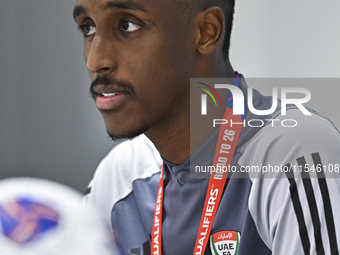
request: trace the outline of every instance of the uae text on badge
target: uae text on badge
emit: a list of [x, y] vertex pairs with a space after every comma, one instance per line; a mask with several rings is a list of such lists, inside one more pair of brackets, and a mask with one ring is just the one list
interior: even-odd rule
[[210, 236], [210, 243], [211, 253], [215, 255], [237, 255], [237, 252], [240, 239], [240, 233], [235, 231], [221, 231], [216, 233], [215, 233]]

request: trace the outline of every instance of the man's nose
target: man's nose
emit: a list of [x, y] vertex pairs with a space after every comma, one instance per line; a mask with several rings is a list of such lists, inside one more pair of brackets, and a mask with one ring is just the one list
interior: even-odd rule
[[113, 72], [117, 67], [117, 62], [115, 59], [114, 47], [112, 42], [113, 41], [108, 38], [104, 38], [98, 35], [96, 35], [93, 39], [87, 59], [87, 67], [90, 72], [94, 73]]

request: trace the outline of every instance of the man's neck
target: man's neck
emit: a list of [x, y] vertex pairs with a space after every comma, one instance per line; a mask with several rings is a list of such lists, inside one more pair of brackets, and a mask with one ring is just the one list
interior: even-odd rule
[[150, 130], [145, 133], [148, 137], [154, 144], [157, 149], [160, 153], [167, 161], [177, 165], [183, 164], [190, 156], [190, 116], [188, 116], [187, 119], [182, 118], [179, 121], [170, 123], [162, 128], [161, 132], [148, 132], [154, 130]]
[[[212, 127], [212, 119], [221, 119], [224, 113], [224, 109], [222, 107], [215, 111], [209, 117], [210, 121], [202, 120], [202, 118], [196, 118], [191, 115], [200, 114], [200, 111], [196, 113], [190, 110], [190, 99], [188, 98], [186, 106], [184, 106], [181, 112], [174, 118], [172, 120], [162, 124], [149, 130], [145, 133], [155, 146], [162, 156], [163, 158], [172, 163], [178, 165], [184, 164], [191, 154], [197, 150], [214, 132], [217, 128]], [[228, 61], [228, 63], [223, 72], [216, 72], [207, 77], [216, 78], [214, 77], [223, 78], [235, 78], [235, 73]], [[191, 143], [189, 142], [191, 137]]]

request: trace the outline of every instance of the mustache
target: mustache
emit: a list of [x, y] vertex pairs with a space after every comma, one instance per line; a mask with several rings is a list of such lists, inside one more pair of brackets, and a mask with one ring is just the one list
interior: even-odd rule
[[114, 78], [110, 78], [106, 76], [99, 76], [91, 83], [90, 88], [90, 96], [94, 99], [97, 93], [93, 90], [96, 85], [113, 86], [117, 88], [117, 89], [126, 90], [130, 91], [133, 95], [134, 91], [134, 87], [132, 83], [127, 81], [119, 80]]

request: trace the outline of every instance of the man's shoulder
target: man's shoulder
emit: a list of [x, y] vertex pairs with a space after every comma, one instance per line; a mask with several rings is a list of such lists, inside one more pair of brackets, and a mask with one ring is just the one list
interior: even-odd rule
[[132, 156], [137, 156], [145, 154], [151, 155], [149, 154], [159, 154], [158, 152], [151, 141], [143, 134], [132, 139], [126, 140], [120, 143], [113, 148], [104, 159], [112, 159], [115, 155], [119, 154], [129, 156], [137, 152], [139, 152], [142, 154], [134, 155]]
[[[127, 140], [115, 146], [101, 162], [98, 167], [95, 175], [101, 175], [124, 174], [123, 170], [128, 170], [128, 175], [131, 176], [131, 174], [137, 174], [137, 178], [149, 173], [154, 174], [153, 166], [157, 167], [160, 166], [162, 161], [159, 153], [154, 146], [150, 140], [144, 135], [140, 135], [140, 136], [136, 138], [131, 140]], [[114, 171], [117, 167], [121, 170], [118, 171]], [[159, 170], [155, 171], [159, 173]]]
[[[252, 183], [249, 198], [249, 211], [254, 221], [259, 234], [264, 242], [274, 254], [282, 254], [303, 253], [303, 249], [309, 250], [309, 245], [314, 249], [323, 249], [322, 244], [327, 252], [336, 246], [335, 231], [340, 224], [337, 218], [332, 216], [339, 211], [339, 194], [340, 180], [339, 176], [340, 134], [331, 121], [312, 111], [312, 116], [306, 116], [298, 109], [289, 109], [286, 115], [278, 114], [273, 117], [273, 121], [258, 132], [242, 149], [242, 154], [238, 162], [242, 169], [248, 173]], [[323, 244], [314, 238], [310, 233], [321, 236], [324, 240]], [[299, 240], [301, 231], [305, 233], [302, 238], [301, 242], [292, 243], [291, 240]], [[331, 245], [329, 240], [335, 241]], [[330, 222], [325, 223], [325, 219]]]
[[263, 128], [242, 147], [242, 161], [248, 161], [253, 158], [258, 163], [266, 163], [258, 161], [266, 159], [267, 163], [273, 162], [279, 162], [283, 163], [289, 160], [290, 157], [298, 157], [307, 154], [319, 153], [333, 155], [336, 159], [340, 152], [340, 134], [331, 121], [313, 111], [311, 116], [306, 116], [298, 109], [289, 109], [286, 115], [278, 114], [268, 121], [267, 125]]
[[89, 192], [85, 198], [85, 203], [93, 205], [100, 208], [103, 213], [107, 217], [115, 204], [133, 191], [133, 183], [137, 180], [150, 178], [156, 174], [160, 173], [162, 161], [159, 153], [149, 139], [144, 134], [132, 140], [128, 140], [121, 143], [112, 149], [108, 154], [101, 162], [96, 170], [93, 178], [89, 185]]

